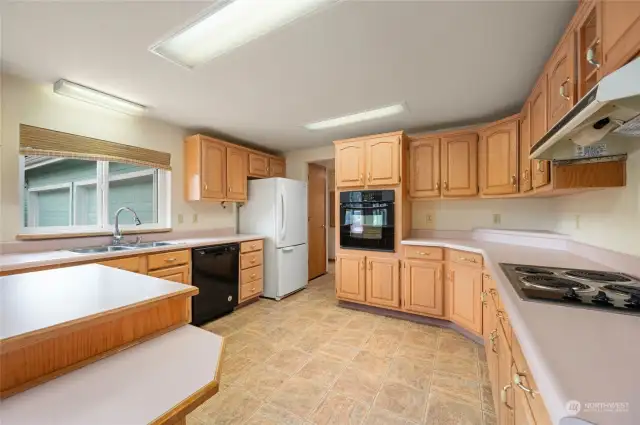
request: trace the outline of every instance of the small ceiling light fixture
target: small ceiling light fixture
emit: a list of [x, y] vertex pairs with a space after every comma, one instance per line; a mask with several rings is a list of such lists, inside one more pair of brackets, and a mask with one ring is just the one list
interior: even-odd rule
[[115, 96], [63, 79], [59, 79], [54, 85], [54, 92], [58, 94], [117, 111], [132, 115], [136, 115], [144, 113], [148, 109], [144, 106]]
[[403, 104], [396, 104], [372, 110], [365, 111], [336, 118], [326, 120], [305, 125], [308, 130], [320, 130], [342, 126], [372, 120], [378, 119], [399, 114], [407, 110]]
[[210, 10], [203, 16], [179, 30], [175, 33], [150, 47], [150, 51], [178, 65], [188, 68], [193, 68], [270, 32], [314, 11], [321, 6], [338, 1], [339, 0], [273, 0], [267, 1], [245, 0], [218, 0]]

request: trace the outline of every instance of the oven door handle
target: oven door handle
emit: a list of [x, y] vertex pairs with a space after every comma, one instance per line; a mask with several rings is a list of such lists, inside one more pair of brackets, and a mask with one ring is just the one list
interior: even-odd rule
[[354, 210], [369, 209], [381, 209], [391, 208], [392, 206], [390, 205], [388, 206], [375, 206], [377, 207], [369, 206], [357, 207], [341, 206], [342, 209]]

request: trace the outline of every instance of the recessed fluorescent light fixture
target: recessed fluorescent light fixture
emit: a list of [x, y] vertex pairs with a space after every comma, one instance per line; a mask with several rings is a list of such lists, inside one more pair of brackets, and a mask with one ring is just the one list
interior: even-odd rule
[[378, 119], [399, 114], [407, 110], [403, 104], [396, 104], [393, 105], [357, 113], [340, 117], [304, 125], [309, 130], [320, 130], [342, 126], [372, 120]]
[[67, 96], [79, 100], [127, 114], [135, 115], [144, 113], [148, 109], [144, 106], [115, 96], [84, 86], [62, 79], [54, 83], [54, 92], [60, 95]]
[[246, 0], [218, 0], [206, 14], [178, 31], [172, 35], [149, 48], [150, 51], [176, 64], [189, 68], [193, 68], [291, 22], [298, 18], [310, 13], [323, 5], [334, 3], [339, 0], [270, 0], [266, 1]]

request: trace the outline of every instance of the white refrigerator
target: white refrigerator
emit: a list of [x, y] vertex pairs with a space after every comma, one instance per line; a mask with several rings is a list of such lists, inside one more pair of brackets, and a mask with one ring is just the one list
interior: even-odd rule
[[248, 181], [248, 201], [239, 208], [239, 232], [246, 234], [257, 234], [265, 236], [264, 249], [264, 275], [263, 280], [265, 297], [278, 300], [305, 287], [308, 281], [308, 252], [307, 241], [308, 225], [307, 202], [307, 182], [283, 178], [271, 178]]

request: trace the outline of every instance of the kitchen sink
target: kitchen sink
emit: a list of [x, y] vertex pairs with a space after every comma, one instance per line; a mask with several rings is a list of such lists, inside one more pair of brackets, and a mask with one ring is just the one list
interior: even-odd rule
[[101, 253], [105, 253], [127, 251], [139, 249], [159, 247], [168, 246], [174, 245], [174, 243], [166, 242], [146, 242], [148, 243], [143, 243], [128, 245], [114, 245], [104, 246], [90, 247], [70, 249], [69, 251], [76, 253], [86, 254]]
[[136, 248], [149, 248], [158, 247], [169, 246], [174, 245], [174, 243], [166, 242], [149, 242], [147, 243], [141, 243], [131, 246], [135, 249]]

